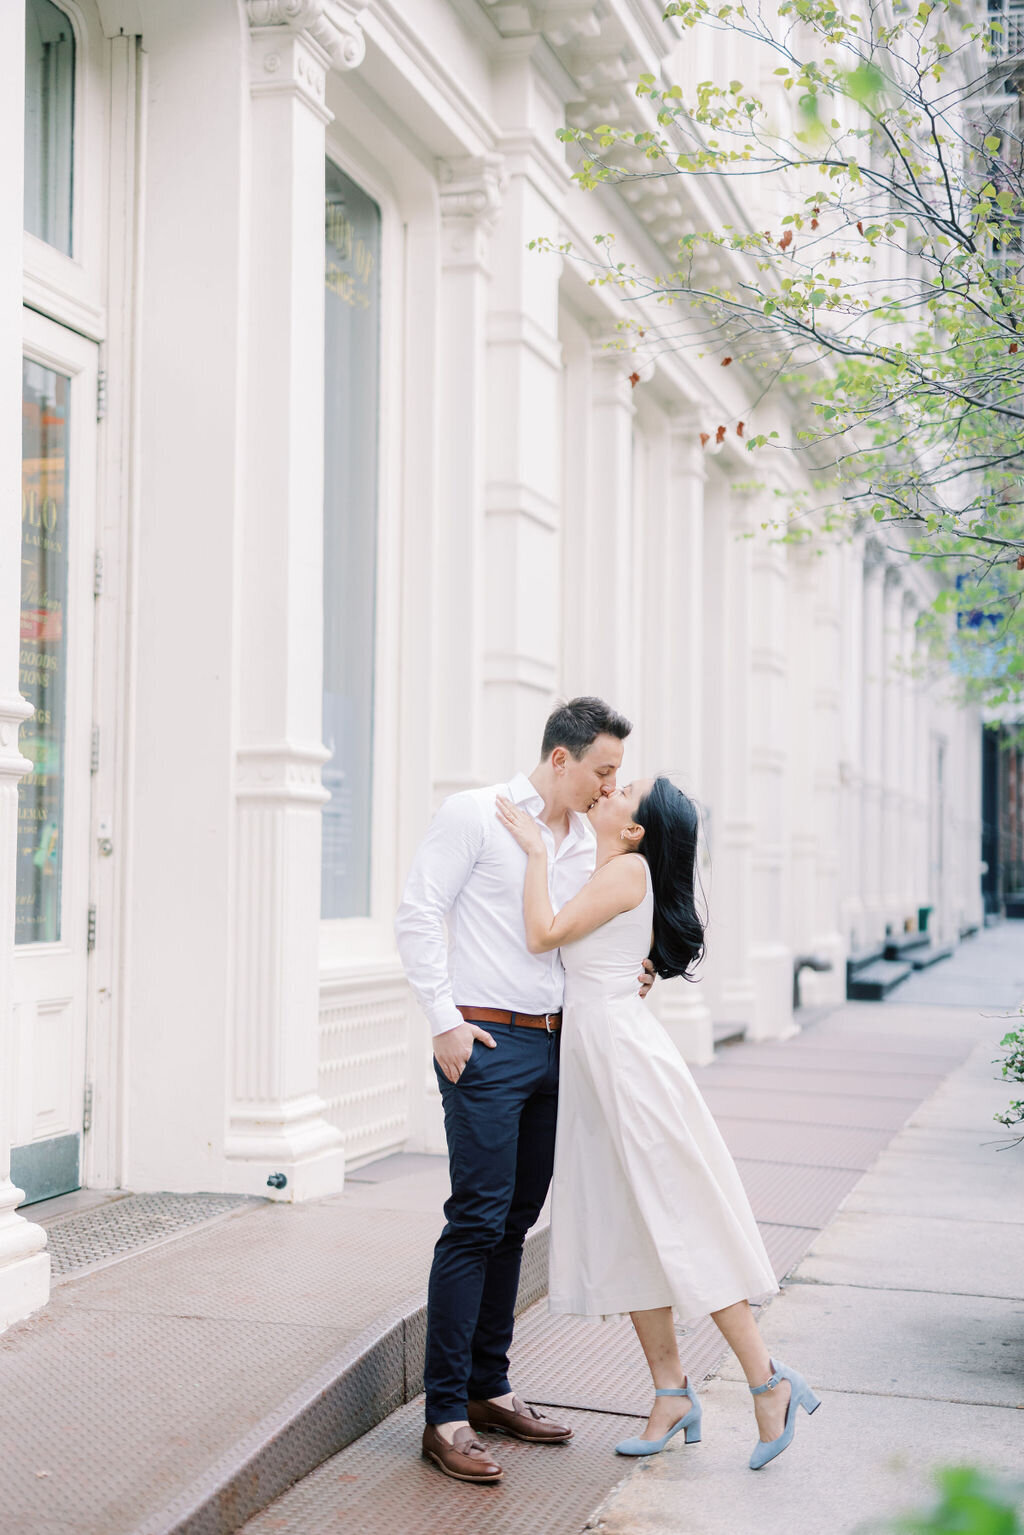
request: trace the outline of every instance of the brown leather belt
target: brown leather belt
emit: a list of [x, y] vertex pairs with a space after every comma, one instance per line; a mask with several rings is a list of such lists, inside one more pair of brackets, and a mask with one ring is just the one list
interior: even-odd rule
[[466, 1021], [480, 1024], [495, 1023], [535, 1029], [544, 1029], [549, 1033], [557, 1031], [561, 1027], [562, 1012], [537, 1015], [486, 1007], [458, 1006], [457, 1009]]

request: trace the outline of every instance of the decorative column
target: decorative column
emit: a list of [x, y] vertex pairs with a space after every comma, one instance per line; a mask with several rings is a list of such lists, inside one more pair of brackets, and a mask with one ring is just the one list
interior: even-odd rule
[[[536, 759], [544, 721], [558, 686], [561, 631], [561, 438], [562, 355], [558, 332], [560, 259], [527, 250], [528, 243], [541, 233], [558, 234], [558, 210], [568, 187], [568, 172], [537, 140], [516, 128], [500, 144], [508, 180], [491, 243], [491, 277], [487, 326], [487, 422], [484, 583], [485, 640], [482, 773], [492, 778]], [[511, 125], [531, 121], [538, 82], [530, 54], [516, 50], [501, 56], [494, 67], [499, 119]]]
[[432, 762], [436, 799], [483, 782], [481, 756], [485, 611], [484, 507], [486, 470], [487, 295], [490, 278], [489, 241], [500, 207], [504, 181], [501, 158], [491, 155], [441, 162], [438, 167], [442, 221], [441, 307], [439, 501], [443, 509], [435, 575], [439, 631]]
[[831, 962], [831, 971], [805, 972], [802, 979], [803, 1000], [820, 1004], [841, 1001], [845, 995], [845, 959], [848, 941], [840, 929], [841, 788], [840, 779], [842, 674], [841, 590], [842, 564], [838, 547], [826, 543], [815, 563], [812, 640], [813, 674], [813, 738], [808, 744], [813, 766], [813, 806], [815, 834], [815, 872], [814, 921], [811, 944], [813, 954]]
[[317, 1085], [319, 989], [318, 962], [322, 785], [322, 652], [324, 250], [326, 78], [329, 67], [352, 67], [362, 56], [360, 35], [343, 7], [309, 0], [248, 0], [251, 32], [251, 163], [246, 517], [242, 533], [240, 671], [234, 876], [233, 1024], [230, 1043], [228, 1123], [225, 1146], [229, 1187], [297, 1200], [337, 1191], [345, 1180], [342, 1136], [323, 1116]]
[[726, 487], [715, 501], [708, 529], [713, 556], [720, 560], [720, 580], [716, 582], [721, 614], [721, 654], [716, 667], [721, 708], [718, 743], [718, 796], [712, 831], [713, 886], [711, 895], [714, 923], [716, 1022], [745, 1024], [750, 1030], [755, 1019], [755, 994], [750, 963], [754, 827], [752, 818], [750, 761], [751, 697], [750, 637], [752, 598], [752, 543], [753, 509], [749, 496], [733, 494]]
[[876, 944], [884, 935], [885, 927], [881, 891], [882, 823], [881, 819], [883, 766], [882, 758], [883, 594], [885, 565], [883, 552], [875, 542], [869, 542], [865, 551], [863, 582], [863, 690], [862, 738], [863, 742], [862, 839], [862, 884], [864, 908], [864, 941], [866, 945]]
[[[657, 487], [649, 509], [658, 519], [648, 546], [657, 550], [660, 568], [649, 571], [659, 597], [657, 611], [660, 633], [655, 640], [665, 660], [660, 707], [666, 728], [667, 758], [656, 766], [675, 773], [677, 784], [703, 808], [705, 790], [701, 770], [704, 636], [703, 609], [705, 468], [696, 416], [681, 411], [672, 418], [668, 444], [668, 488]], [[652, 996], [658, 1017], [687, 1061], [703, 1064], [714, 1058], [712, 1014], [701, 983], [677, 979], [659, 982]]]
[[[628, 360], [622, 354], [595, 346], [593, 358], [591, 454], [593, 467], [589, 526], [581, 548], [566, 551], [568, 560], [582, 559], [585, 572], [581, 594], [587, 605], [587, 653], [596, 692], [627, 713], [638, 712], [631, 696], [637, 685], [632, 663], [636, 642], [628, 572], [635, 558], [633, 508], [633, 438], [635, 407]], [[597, 592], [616, 591], [615, 602], [595, 602]]]
[[916, 830], [915, 733], [915, 691], [914, 664], [917, 599], [915, 593], [904, 589], [901, 613], [900, 667], [900, 693], [899, 712], [901, 733], [899, 775], [900, 785], [898, 871], [900, 902], [905, 919], [912, 919], [916, 929], [918, 907], [924, 902], [919, 897], [915, 873]]
[[[912, 727], [913, 731], [912, 768], [914, 787], [912, 860], [916, 903], [918, 907], [930, 905], [930, 830], [929, 811], [931, 698], [927, 674], [928, 657], [920, 636], [916, 634], [913, 670]], [[933, 921], [929, 918], [929, 933], [934, 931]]]
[[45, 1230], [15, 1213], [25, 1194], [10, 1181], [12, 1038], [12, 969], [14, 957], [18, 780], [32, 768], [18, 749], [18, 728], [32, 711], [19, 692], [21, 533], [21, 292], [23, 232], [24, 6], [14, 5], [0, 9], [0, 50], [7, 61], [7, 84], [0, 96], [0, 139], [6, 147], [0, 174], [0, 509], [0, 870], [0, 1331], [47, 1302], [50, 1269]]
[[792, 952], [786, 940], [788, 896], [785, 879], [788, 808], [786, 803], [787, 741], [787, 666], [785, 633], [788, 574], [787, 547], [758, 528], [753, 545], [751, 660], [751, 728], [749, 762], [753, 819], [751, 976], [755, 995], [755, 1010], [749, 1038], [781, 1038], [792, 1032]]
[[863, 892], [863, 843], [861, 821], [863, 786], [863, 674], [864, 554], [859, 539], [842, 546], [840, 553], [842, 626], [839, 772], [841, 803], [840, 930], [848, 950], [860, 948], [865, 943]]
[[903, 589], [898, 569], [891, 565], [886, 572], [883, 602], [883, 651], [882, 674], [883, 714], [881, 852], [881, 901], [885, 931], [897, 933], [903, 930], [904, 915], [900, 892], [900, 866], [901, 756], [903, 741], [901, 706], [903, 687], [901, 668], [903, 639], [902, 622]]
[[[791, 913], [790, 931], [795, 953], [808, 956], [814, 952], [813, 936], [816, 929], [816, 878], [818, 845], [815, 794], [815, 760], [817, 751], [816, 674], [815, 637], [814, 632], [816, 559], [814, 549], [799, 546], [790, 553], [790, 580], [788, 664], [790, 685], [788, 733], [792, 746], [789, 792]], [[801, 1002], [807, 1003], [811, 973], [805, 970], [800, 979]]]

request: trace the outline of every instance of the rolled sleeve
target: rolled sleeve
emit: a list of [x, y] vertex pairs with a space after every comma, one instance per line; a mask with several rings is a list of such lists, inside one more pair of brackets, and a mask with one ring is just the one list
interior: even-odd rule
[[395, 937], [406, 975], [435, 1036], [460, 1025], [464, 1021], [454, 1004], [448, 958], [448, 939], [445, 919], [470, 874], [484, 844], [484, 826], [480, 806], [469, 793], [460, 793], [443, 802], [414, 858], [395, 921]]

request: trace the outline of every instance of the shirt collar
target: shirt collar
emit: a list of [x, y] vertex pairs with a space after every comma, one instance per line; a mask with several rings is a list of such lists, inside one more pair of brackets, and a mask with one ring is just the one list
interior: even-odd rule
[[[507, 785], [510, 797], [516, 805], [521, 805], [536, 817], [543, 808], [543, 798], [524, 772], [520, 772], [511, 779]], [[594, 837], [593, 829], [585, 813], [573, 811], [569, 811], [569, 832], [559, 851], [565, 850], [581, 839], [588, 840]]]
[[543, 798], [529, 779], [523, 772], [519, 772], [510, 780], [508, 785], [510, 797], [516, 805], [521, 805], [533, 814], [543, 808]]

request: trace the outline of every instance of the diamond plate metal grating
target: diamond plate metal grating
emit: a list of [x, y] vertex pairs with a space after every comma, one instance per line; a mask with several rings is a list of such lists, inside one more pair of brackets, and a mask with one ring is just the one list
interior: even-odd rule
[[637, 1431], [637, 1418], [564, 1412], [564, 1420], [574, 1428], [574, 1439], [565, 1444], [539, 1447], [496, 1436], [488, 1441], [505, 1470], [505, 1481], [492, 1487], [466, 1486], [444, 1477], [417, 1453], [422, 1423], [422, 1401], [416, 1400], [320, 1468], [244, 1526], [245, 1535], [336, 1535], [340, 1529], [358, 1535], [377, 1530], [404, 1535], [546, 1535], [579, 1531], [592, 1510], [628, 1469], [614, 1453], [615, 1442]]
[[759, 1227], [776, 1277], [780, 1282], [785, 1279], [803, 1258], [817, 1236], [817, 1232], [804, 1227], [795, 1227], [765, 1223]]
[[701, 1089], [712, 1114], [755, 1121], [782, 1122], [794, 1125], [885, 1130], [891, 1134], [901, 1128], [920, 1103], [920, 1098], [878, 1099], [871, 1097], [829, 1097], [791, 1092], [765, 1092], [705, 1084]]
[[[528, 1400], [560, 1411], [566, 1409], [645, 1417], [651, 1406], [651, 1381], [635, 1332], [627, 1317], [603, 1321], [552, 1315], [541, 1305], [526, 1314], [517, 1328], [511, 1358], [515, 1386]], [[726, 1352], [720, 1332], [708, 1317], [688, 1329], [676, 1328], [681, 1361], [694, 1383], [703, 1380]]]
[[870, 1098], [877, 1102], [900, 1100], [917, 1102], [923, 1094], [938, 1086], [942, 1079], [940, 1075], [907, 1074], [902, 1070], [892, 1069], [884, 1073], [865, 1073], [854, 1070], [844, 1060], [825, 1069], [793, 1071], [761, 1065], [743, 1067], [717, 1063], [692, 1073], [702, 1092], [719, 1088], [757, 1092], [764, 1095], [806, 1095], [830, 1110], [833, 1099]]
[[779, 1123], [716, 1116], [718, 1126], [734, 1158], [778, 1163], [787, 1162], [797, 1166], [841, 1168], [866, 1171], [892, 1137], [892, 1131]]
[[859, 1182], [862, 1175], [859, 1170], [824, 1167], [797, 1167], [793, 1164], [738, 1160], [737, 1165], [756, 1219], [761, 1222], [820, 1229], [831, 1219], [845, 1198]]
[[231, 1211], [264, 1202], [240, 1195], [147, 1193], [132, 1195], [94, 1209], [55, 1218], [46, 1225], [53, 1277], [64, 1277], [93, 1268], [154, 1245], [170, 1237], [218, 1218]]
[[889, 1050], [880, 1052], [845, 1041], [828, 1046], [816, 1045], [802, 1037], [800, 1041], [744, 1045], [742, 1049], [717, 1058], [711, 1066], [696, 1069], [709, 1072], [721, 1065], [724, 1069], [749, 1071], [753, 1066], [784, 1070], [788, 1073], [848, 1071], [859, 1073], [874, 1080], [897, 1073], [922, 1080], [922, 1091], [927, 1089], [928, 1083], [947, 1074], [962, 1058], [937, 1057], [929, 1051]]

